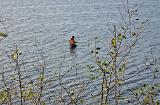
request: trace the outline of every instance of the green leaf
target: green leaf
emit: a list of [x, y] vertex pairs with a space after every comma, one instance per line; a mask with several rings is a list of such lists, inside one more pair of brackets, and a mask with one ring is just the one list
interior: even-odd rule
[[111, 45], [114, 47], [116, 47], [116, 39], [114, 37], [111, 41]]
[[9, 36], [8, 35], [2, 32], [0, 32], [0, 36], [5, 37]]
[[146, 87], [147, 85], [148, 84], [143, 84], [143, 87]]
[[118, 33], [118, 40], [121, 40], [126, 39], [126, 36], [125, 36], [120, 33], [119, 35]]
[[132, 32], [132, 36], [136, 36], [137, 35], [136, 32]]
[[120, 86], [121, 85], [123, 84], [123, 80], [117, 80], [117, 82]]
[[145, 20], [144, 22], [141, 22], [141, 24], [145, 24]]
[[11, 59], [15, 61], [16, 59], [17, 61], [17, 53], [15, 52], [14, 51], [11, 55]]
[[160, 105], [160, 101], [158, 100], [156, 100], [156, 105]]
[[126, 36], [123, 35], [122, 37], [125, 39], [126, 39]]
[[94, 66], [92, 65], [87, 65], [87, 68], [90, 70], [94, 68]]
[[110, 73], [110, 69], [108, 68], [107, 68], [103, 70], [105, 71], [103, 72]]
[[1, 91], [0, 92], [0, 102], [5, 102], [9, 100], [9, 98], [7, 90], [3, 90]]
[[99, 69], [95, 69], [96, 72], [99, 73], [102, 71]]
[[103, 66], [107, 65], [107, 62], [106, 61], [102, 61], [101, 64]]
[[91, 79], [94, 80], [97, 78], [94, 76], [92, 76]]
[[101, 62], [103, 61], [99, 60], [96, 62], [98, 65], [101, 65]]
[[74, 91], [70, 91], [70, 95], [74, 95], [75, 94]]
[[11, 56], [10, 56], [13, 61], [16, 61], [18, 57], [19, 56], [23, 53], [20, 52], [20, 49], [17, 49], [13, 52], [12, 52]]
[[80, 99], [80, 103], [83, 104], [84, 102], [84, 100], [82, 99]]
[[44, 103], [43, 101], [42, 105], [46, 105], [45, 101]]

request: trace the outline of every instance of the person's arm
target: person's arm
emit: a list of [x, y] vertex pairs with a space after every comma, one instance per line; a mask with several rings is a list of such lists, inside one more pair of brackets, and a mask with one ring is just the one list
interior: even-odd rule
[[78, 42], [74, 40], [74, 43], [80, 43]]

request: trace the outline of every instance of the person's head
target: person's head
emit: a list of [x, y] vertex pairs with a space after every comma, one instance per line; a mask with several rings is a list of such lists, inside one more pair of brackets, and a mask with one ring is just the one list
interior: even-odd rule
[[72, 37], [69, 39], [74, 40], [74, 36], [70, 36]]

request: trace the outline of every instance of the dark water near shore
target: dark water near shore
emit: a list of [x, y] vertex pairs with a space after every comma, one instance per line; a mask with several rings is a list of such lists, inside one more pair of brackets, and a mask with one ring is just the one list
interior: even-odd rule
[[[68, 86], [74, 85], [71, 81], [76, 78], [80, 78], [82, 80], [86, 80], [87, 75], [86, 64], [92, 64], [94, 60], [90, 53], [94, 46], [94, 38], [97, 37], [100, 42], [99, 46], [105, 46], [106, 42], [110, 37], [110, 33], [107, 28], [107, 24], [115, 24], [120, 21], [118, 9], [116, 8], [121, 7], [121, 0], [0, 0], [0, 16], [2, 16], [6, 26], [9, 36], [5, 39], [0, 42], [1, 47], [0, 48], [3, 53], [4, 50], [8, 51], [14, 48], [13, 44], [18, 44], [21, 48], [24, 55], [25, 55], [24, 59], [28, 66], [26, 73], [32, 78], [37, 78], [33, 75], [37, 74], [36, 70], [32, 69], [32, 64], [34, 61], [33, 59], [37, 51], [35, 45], [36, 40], [40, 50], [44, 55], [49, 56], [47, 61], [49, 66], [45, 72], [49, 79], [53, 79], [54, 74], [61, 72], [62, 74], [69, 70], [72, 66], [76, 71], [78, 75], [76, 77], [75, 71], [67, 74], [70, 74], [64, 77], [64, 81], [66, 81]], [[153, 54], [159, 57], [160, 47], [160, 11], [159, 7], [160, 1], [158, 0], [145, 0], [141, 8], [140, 7], [139, 15], [141, 19], [149, 19], [149, 22], [144, 33], [141, 40], [138, 41], [137, 47], [133, 50], [132, 54], [129, 58], [130, 60], [129, 69], [126, 73], [131, 75], [137, 72], [136, 68], [142, 66], [138, 64], [143, 63], [145, 56], [143, 55], [150, 56], [151, 49], [153, 49]], [[129, 88], [133, 88], [142, 83], [147, 82], [149, 83], [152, 77], [150, 71], [144, 71], [144, 72], [135, 77], [130, 79], [125, 83], [124, 90], [129, 87]], [[75, 49], [75, 53], [71, 53], [68, 44], [68, 40], [73, 34], [79, 43], [77, 48]], [[55, 91], [56, 87], [58, 87], [58, 81], [56, 81], [54, 86], [48, 86], [48, 90], [46, 93], [45, 100], [52, 95], [48, 93]], [[89, 100], [91, 100], [89, 94], [97, 91], [89, 85], [85, 96]], [[138, 2], [140, 3], [142, 1], [137, 0], [132, 0], [130, 5], [134, 5]], [[1, 66], [6, 63], [5, 57], [1, 57]], [[12, 74], [12, 70], [6, 71], [6, 75]], [[0, 25], [0, 30], [4, 31], [3, 25]], [[102, 48], [102, 52], [106, 49]], [[160, 80], [160, 75], [159, 78], [157, 81]], [[62, 61], [64, 63], [61, 65]]]

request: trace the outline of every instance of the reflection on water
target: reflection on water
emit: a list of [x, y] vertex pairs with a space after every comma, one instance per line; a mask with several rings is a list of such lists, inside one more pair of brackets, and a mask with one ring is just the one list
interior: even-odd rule
[[74, 48], [70, 48], [70, 52], [71, 54], [77, 52], [75, 50], [77, 49]]

